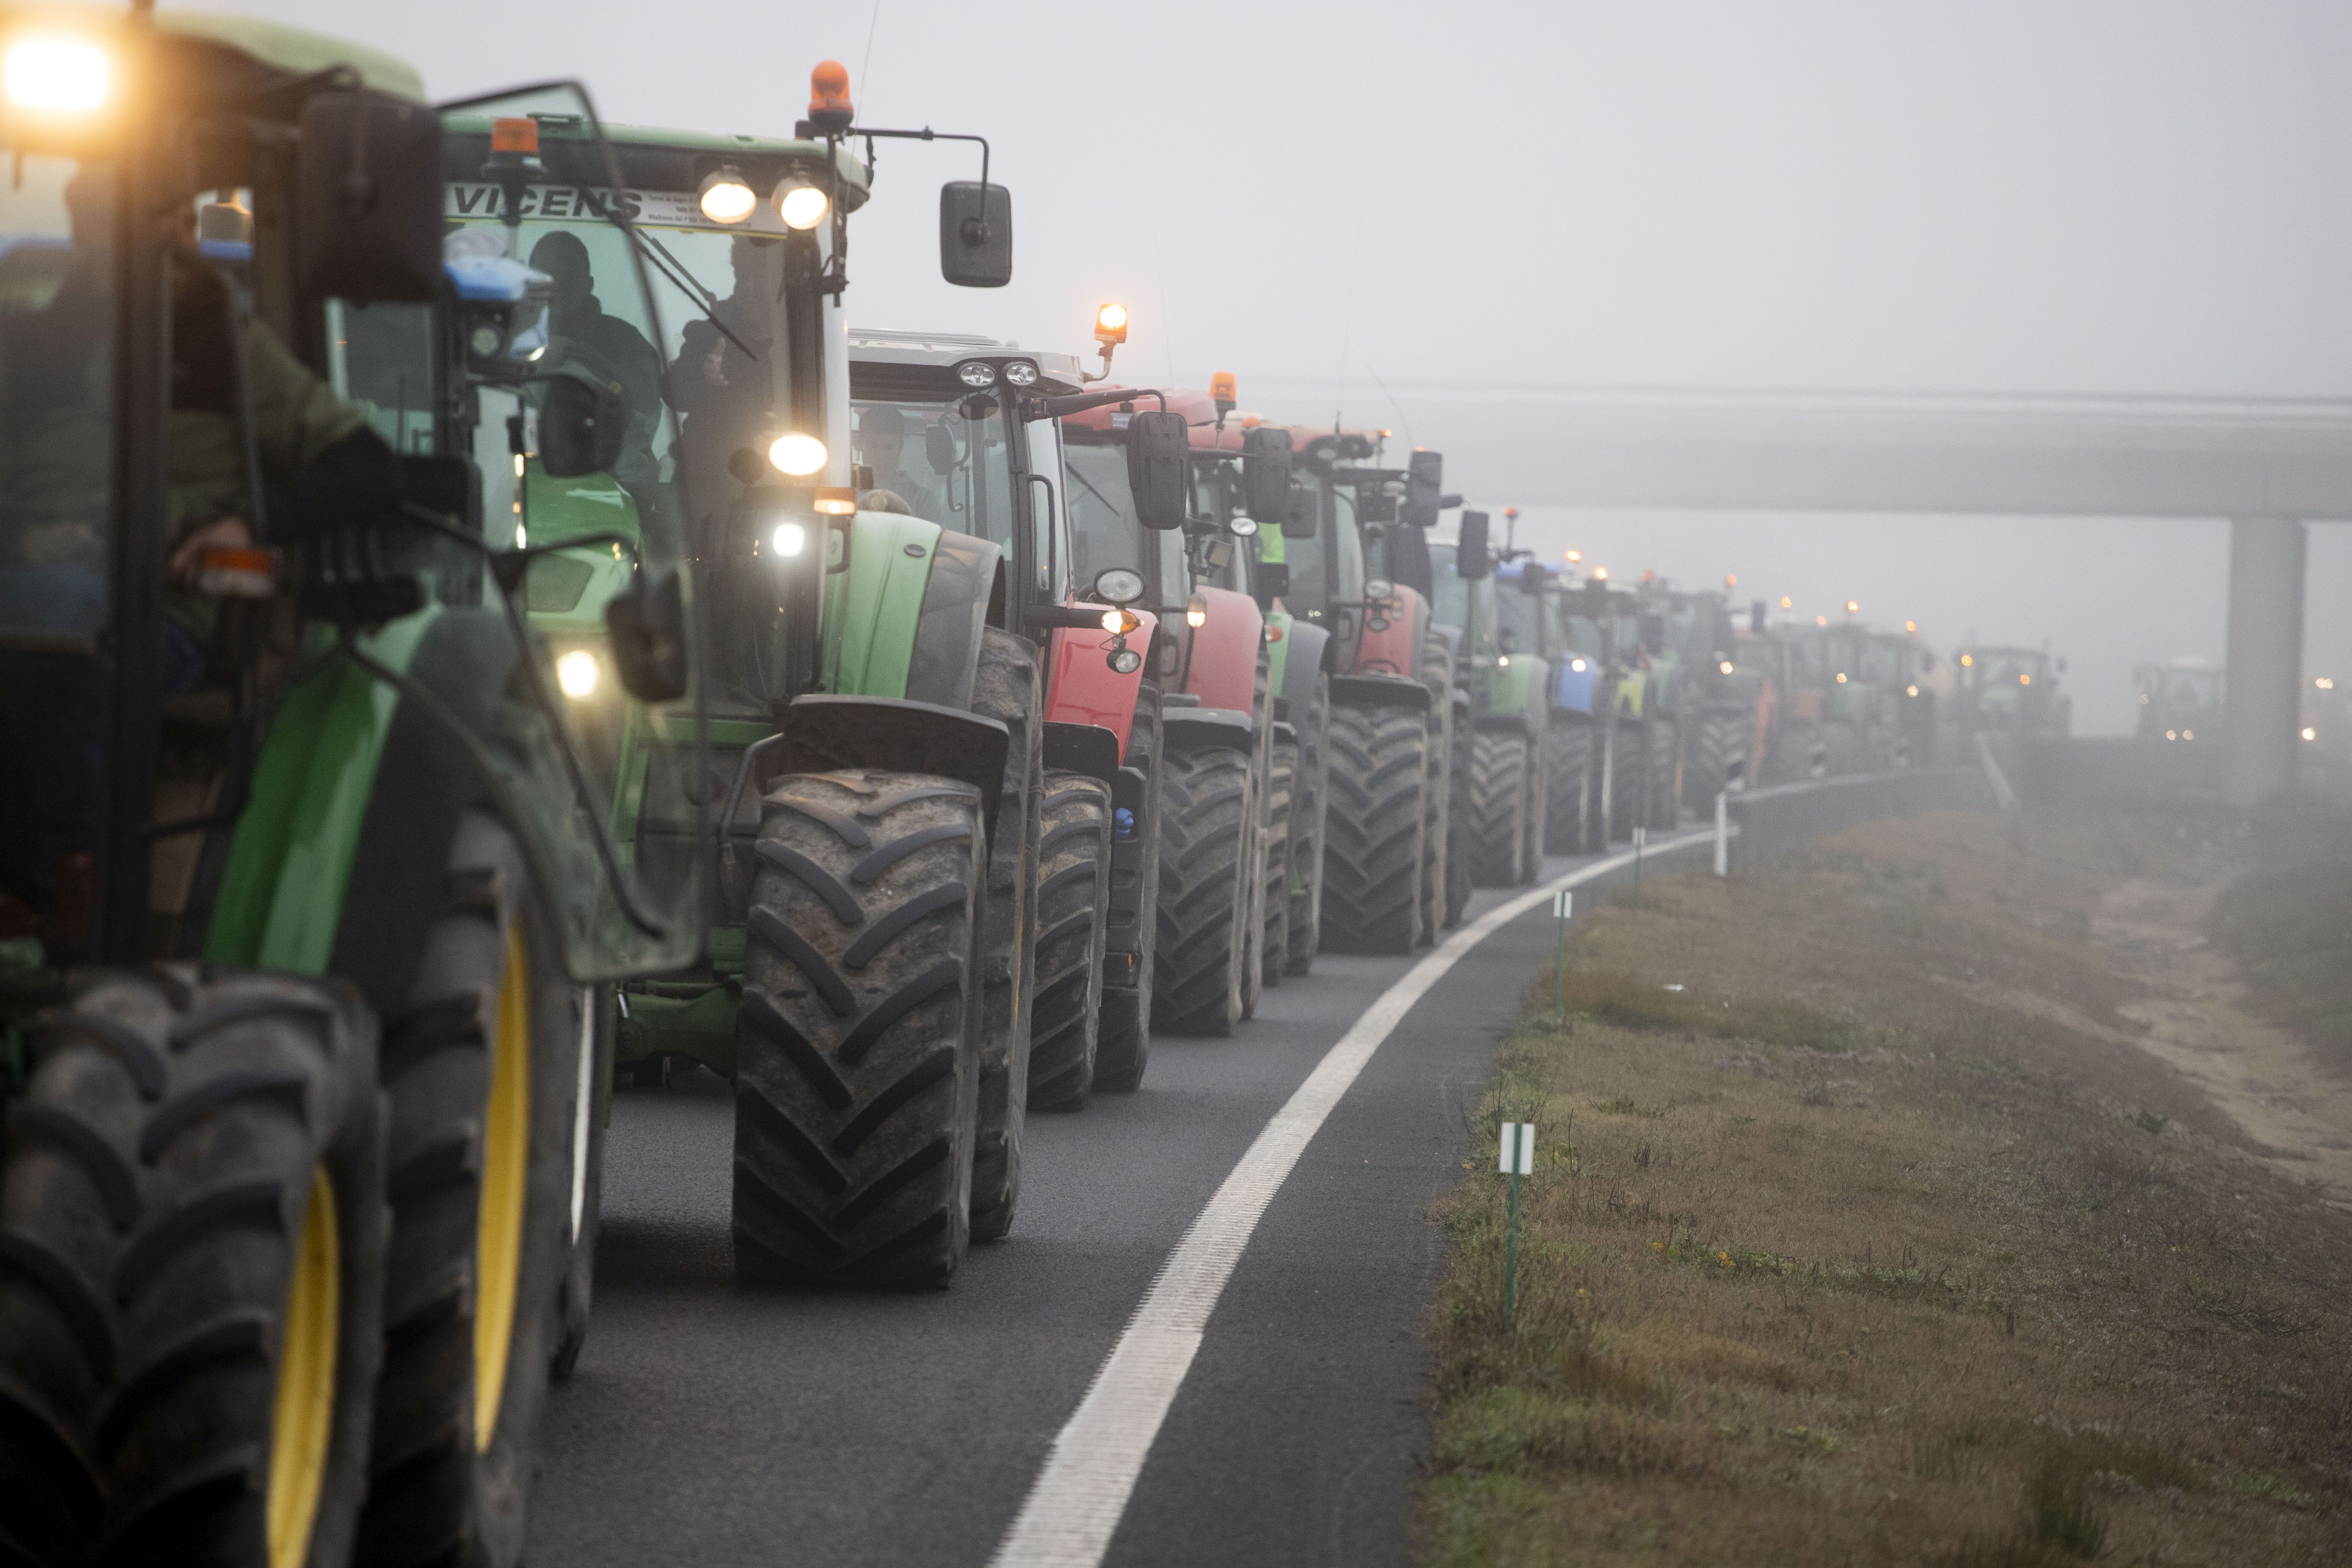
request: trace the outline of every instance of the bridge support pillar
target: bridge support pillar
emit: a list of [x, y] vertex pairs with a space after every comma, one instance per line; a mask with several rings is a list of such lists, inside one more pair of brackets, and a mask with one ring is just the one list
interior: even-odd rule
[[2272, 517], [2233, 521], [2231, 536], [2224, 723], [2223, 795], [2235, 807], [2259, 807], [2290, 792], [2296, 770], [2305, 600], [2305, 525]]

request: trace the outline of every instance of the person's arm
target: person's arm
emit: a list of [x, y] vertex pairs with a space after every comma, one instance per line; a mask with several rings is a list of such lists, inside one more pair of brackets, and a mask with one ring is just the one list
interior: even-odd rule
[[247, 321], [245, 342], [256, 437], [265, 478], [271, 485], [284, 485], [365, 424], [364, 415], [297, 360], [268, 325], [256, 319]]

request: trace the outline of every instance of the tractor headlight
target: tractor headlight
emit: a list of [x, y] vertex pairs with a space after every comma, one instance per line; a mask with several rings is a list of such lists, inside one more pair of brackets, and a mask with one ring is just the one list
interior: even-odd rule
[[780, 217], [788, 227], [797, 231], [808, 231], [824, 220], [829, 209], [829, 199], [823, 189], [802, 183], [779, 191], [774, 199]]
[[826, 466], [828, 455], [824, 443], [816, 437], [800, 433], [790, 433], [780, 437], [772, 445], [769, 455], [772, 465], [789, 477], [804, 478], [817, 473]]
[[805, 529], [799, 522], [785, 521], [778, 524], [773, 531], [770, 542], [773, 554], [781, 559], [797, 558], [804, 550], [807, 537]]
[[1040, 377], [1037, 366], [1031, 362], [1016, 360], [1005, 363], [1003, 374], [1004, 380], [1013, 386], [1025, 388], [1034, 385]]
[[964, 384], [974, 389], [983, 389], [993, 384], [999, 376], [996, 367], [986, 361], [971, 361], [959, 365], [956, 370], [957, 378]]
[[596, 656], [587, 649], [574, 649], [562, 655], [556, 661], [556, 673], [559, 686], [566, 697], [577, 700], [588, 699], [597, 690], [601, 679], [601, 668]]
[[85, 114], [103, 108], [110, 93], [111, 63], [104, 48], [85, 39], [53, 37], [26, 37], [8, 47], [5, 62], [5, 84], [7, 101], [17, 108], [58, 113]]
[[698, 198], [701, 212], [713, 222], [727, 225], [738, 224], [748, 218], [757, 205], [757, 196], [737, 171], [730, 166], [711, 173], [701, 182]]

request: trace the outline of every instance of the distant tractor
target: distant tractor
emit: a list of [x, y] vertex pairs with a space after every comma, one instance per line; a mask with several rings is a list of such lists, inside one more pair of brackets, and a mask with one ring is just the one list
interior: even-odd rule
[[2210, 740], [2221, 739], [2225, 672], [2203, 658], [2182, 657], [2159, 664], [2143, 664], [2135, 670], [2140, 710], [2136, 732], [2140, 740], [2194, 740], [2200, 730]]
[[1959, 724], [1967, 736], [2064, 737], [2071, 730], [2071, 698], [2060, 689], [2060, 679], [2066, 671], [2066, 661], [2045, 649], [1989, 646], [1964, 648], [1958, 654]]

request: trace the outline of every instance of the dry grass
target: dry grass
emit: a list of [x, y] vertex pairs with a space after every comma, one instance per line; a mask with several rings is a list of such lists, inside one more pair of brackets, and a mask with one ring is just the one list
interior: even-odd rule
[[1603, 910], [1571, 946], [1568, 1031], [1552, 1028], [1549, 972], [1528, 986], [1531, 1025], [1500, 1049], [1480, 1138], [1504, 1119], [1538, 1123], [1538, 1173], [1524, 1194], [1517, 1331], [1501, 1328], [1502, 1184], [1486, 1157], [1444, 1207], [1455, 1254], [1436, 1316], [1438, 1442], [1423, 1484], [1423, 1554], [1434, 1563], [2343, 1563], [2352, 1481], [2352, 1219], [2245, 1157], [2234, 1127], [2133, 1046], [2114, 1008], [2133, 994], [2087, 940], [2101, 890], [2190, 852], [2205, 825], [2187, 819], [2005, 819], [1955, 813], [1865, 826], [1731, 881], [1679, 877]]

